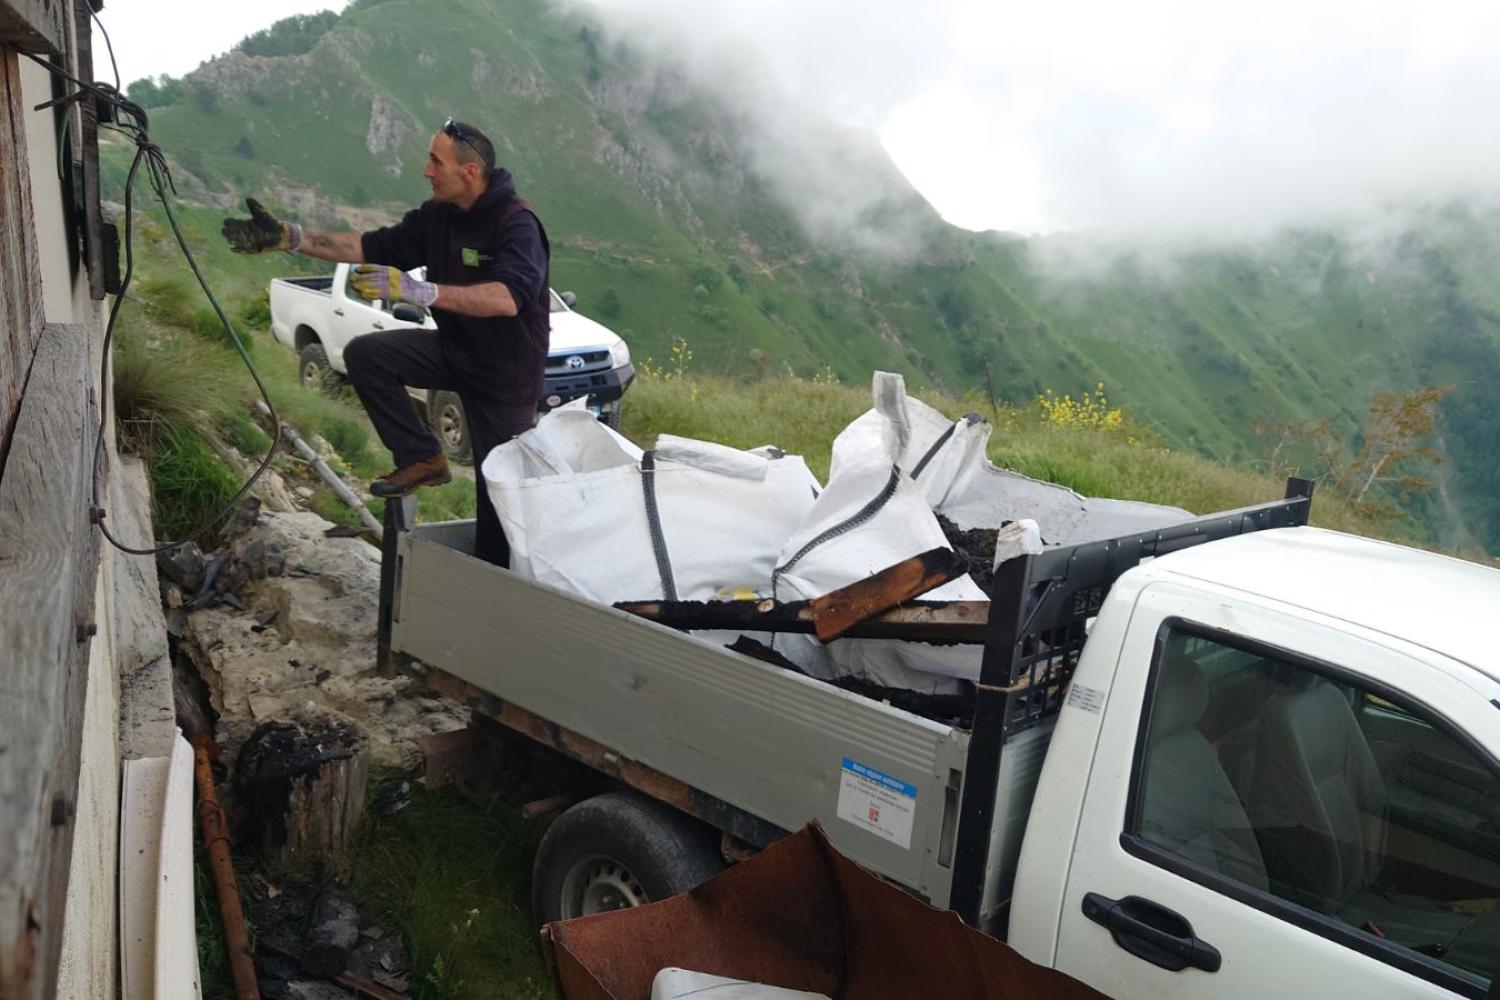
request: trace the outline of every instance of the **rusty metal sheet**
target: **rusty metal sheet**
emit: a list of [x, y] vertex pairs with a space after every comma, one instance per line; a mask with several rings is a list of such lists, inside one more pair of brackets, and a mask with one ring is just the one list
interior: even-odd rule
[[686, 894], [655, 904], [548, 925], [543, 931], [543, 948], [562, 1000], [647, 1000], [656, 972], [670, 966], [793, 989], [824, 993], [839, 1000], [907, 1000], [912, 997], [959, 997], [992, 1000], [1102, 1000], [1103, 995], [1059, 972], [1030, 963], [1006, 945], [963, 924], [953, 913], [934, 909], [858, 867], [835, 850], [815, 823]]

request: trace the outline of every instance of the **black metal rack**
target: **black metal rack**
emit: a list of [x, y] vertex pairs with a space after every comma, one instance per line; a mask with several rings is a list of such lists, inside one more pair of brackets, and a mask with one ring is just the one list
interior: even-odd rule
[[1086, 637], [1087, 622], [1096, 615], [1115, 580], [1142, 561], [1207, 542], [1260, 530], [1306, 525], [1314, 486], [1310, 480], [1288, 479], [1285, 499], [1193, 519], [1167, 528], [1045, 551], [1005, 562], [997, 571], [961, 798], [950, 907], [972, 926], [979, 927], [1002, 757], [1007, 742], [1059, 713]]

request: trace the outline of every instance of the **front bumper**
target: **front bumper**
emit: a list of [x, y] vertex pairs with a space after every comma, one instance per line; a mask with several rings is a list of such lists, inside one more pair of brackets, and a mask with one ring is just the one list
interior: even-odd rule
[[551, 375], [547, 377], [540, 408], [543, 412], [563, 405], [585, 395], [590, 406], [601, 406], [619, 400], [633, 380], [636, 374], [633, 365], [627, 364], [621, 367], [593, 373], [573, 375]]

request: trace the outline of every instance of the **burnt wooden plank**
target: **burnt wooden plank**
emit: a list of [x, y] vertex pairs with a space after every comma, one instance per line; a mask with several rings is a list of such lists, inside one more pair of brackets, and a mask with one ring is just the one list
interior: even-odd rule
[[[815, 634], [817, 626], [811, 602], [779, 603], [771, 600], [730, 602], [619, 602], [615, 608], [682, 630], [735, 630]], [[983, 643], [989, 608], [988, 601], [950, 602], [913, 601], [854, 624], [842, 636], [850, 638], [884, 638], [934, 642]]]
[[69, 0], [0, 0], [0, 41], [22, 51], [40, 54], [60, 55], [67, 50], [66, 18], [70, 8]]
[[14, 429], [9, 456], [0, 483], [0, 634], [6, 642], [6, 668], [0, 672], [0, 997], [13, 1000], [47, 997], [55, 990], [79, 768], [89, 640], [99, 562], [98, 539], [87, 518], [92, 437], [97, 419], [89, 394], [90, 328], [78, 325], [49, 325], [43, 331]]
[[857, 623], [921, 595], [964, 574], [967, 570], [967, 560], [951, 548], [935, 548], [894, 564], [870, 577], [815, 598], [811, 602], [816, 634], [820, 641], [827, 643], [845, 634]]

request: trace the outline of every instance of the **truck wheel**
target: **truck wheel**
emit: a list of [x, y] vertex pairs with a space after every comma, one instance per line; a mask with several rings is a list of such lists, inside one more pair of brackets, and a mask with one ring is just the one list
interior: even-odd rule
[[550, 826], [539, 848], [533, 871], [533, 908], [539, 922], [544, 923], [659, 901], [692, 888], [724, 868], [717, 832], [662, 804], [633, 793], [610, 793], [593, 797], [568, 809]]
[[326, 352], [321, 343], [313, 342], [303, 347], [299, 354], [299, 367], [298, 371], [299, 383], [304, 387], [314, 389], [329, 395], [339, 395], [344, 381], [342, 376], [331, 368]]
[[607, 426], [613, 430], [619, 431], [621, 426], [623, 405], [618, 403], [611, 409], [606, 411], [602, 416]]
[[429, 419], [431, 428], [438, 437], [446, 456], [456, 461], [468, 461], [471, 456], [471, 447], [466, 420], [459, 395], [450, 391], [438, 391], [433, 394], [429, 408]]

